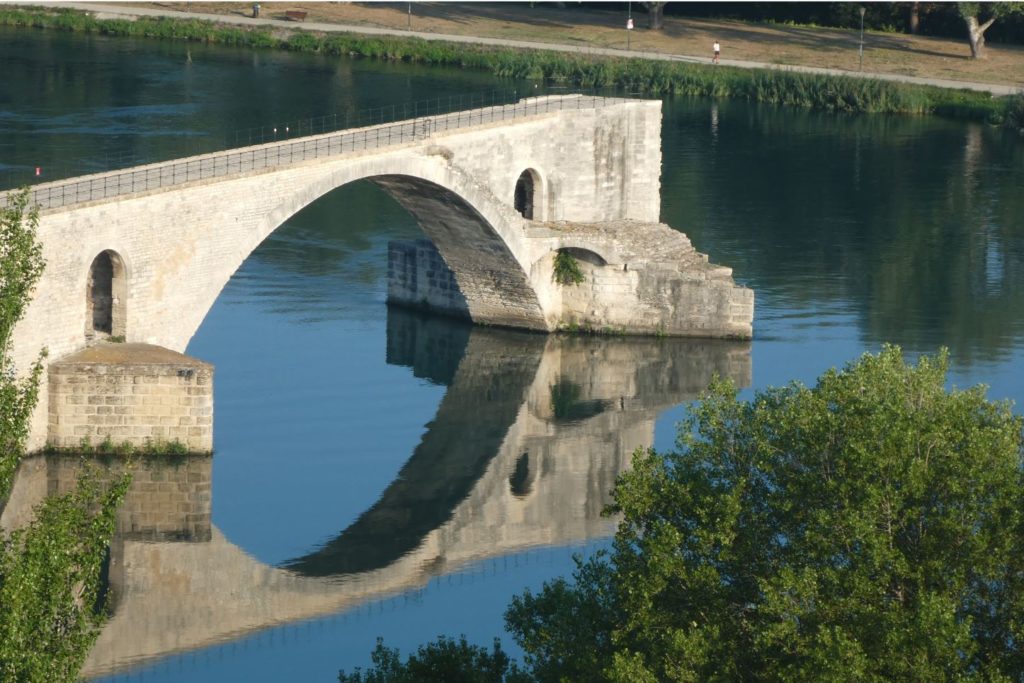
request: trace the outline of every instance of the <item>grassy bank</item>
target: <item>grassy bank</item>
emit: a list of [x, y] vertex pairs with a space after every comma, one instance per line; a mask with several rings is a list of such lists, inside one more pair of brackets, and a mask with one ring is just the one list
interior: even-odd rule
[[729, 98], [847, 112], [933, 114], [1024, 128], [1024, 95], [994, 99], [990, 94], [839, 76], [806, 74], [774, 70], [752, 70], [674, 62], [575, 55], [555, 52], [502, 49], [400, 37], [374, 37], [351, 34], [322, 35], [298, 30], [282, 36], [260, 26], [249, 29], [196, 20], [163, 18], [99, 19], [84, 13], [65, 10], [49, 11], [0, 8], [0, 25], [45, 28], [117, 36], [182, 40], [258, 48], [272, 48], [488, 70], [499, 77], [549, 80], [589, 88], [617, 87], [650, 95], [679, 94]]

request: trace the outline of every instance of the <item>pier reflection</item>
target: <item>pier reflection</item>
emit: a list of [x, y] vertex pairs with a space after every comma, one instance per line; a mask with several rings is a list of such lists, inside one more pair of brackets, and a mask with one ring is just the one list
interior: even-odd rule
[[[651, 444], [658, 413], [695, 397], [717, 373], [744, 387], [751, 382], [750, 344], [710, 341], [547, 336], [477, 327], [394, 309], [388, 313], [387, 362], [409, 367], [414, 375], [448, 388], [418, 447], [376, 503], [326, 544], [279, 567], [262, 564], [226, 539], [210, 521], [210, 458], [155, 459], [136, 463], [134, 483], [119, 514], [109, 573], [114, 602], [112, 614], [82, 672], [87, 678], [120, 671], [140, 662], [233, 639], [266, 627], [337, 612], [427, 584], [430, 579], [479, 561], [542, 546], [566, 545], [612, 534], [615, 521], [601, 516], [616, 476], [628, 467], [632, 451]], [[34, 502], [75, 485], [80, 461], [50, 456], [25, 461], [0, 521], [5, 527], [24, 523]], [[122, 462], [96, 463], [111, 479], [122, 470]]]

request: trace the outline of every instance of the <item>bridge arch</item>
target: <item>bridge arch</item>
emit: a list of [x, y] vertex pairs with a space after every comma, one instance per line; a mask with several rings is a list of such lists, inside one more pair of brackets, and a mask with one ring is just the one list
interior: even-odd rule
[[87, 276], [85, 329], [86, 339], [92, 339], [110, 337], [126, 337], [127, 270], [124, 260], [118, 252], [111, 249], [107, 249], [100, 252], [91, 262]]
[[599, 267], [607, 265], [607, 261], [602, 255], [591, 249], [575, 246], [564, 246], [558, 251], [564, 251], [574, 258], [590, 265]]
[[172, 348], [184, 348], [234, 272], [267, 237], [298, 212], [335, 189], [360, 180], [370, 181], [383, 189], [411, 214], [453, 273], [472, 320], [498, 326], [522, 327], [544, 331], [548, 329], [542, 305], [527, 273], [534, 259], [524, 236], [523, 219], [507, 201], [501, 202], [488, 188], [474, 181], [442, 155], [420, 154], [397, 154], [367, 158], [357, 163], [347, 160], [312, 168], [300, 177], [302, 181], [277, 184], [276, 173], [265, 174], [268, 191], [258, 212], [247, 206], [246, 213], [254, 216], [255, 225], [239, 226], [229, 254], [221, 254], [207, 286], [192, 299], [194, 308], [186, 314], [189, 320], [173, 343], [159, 342]]

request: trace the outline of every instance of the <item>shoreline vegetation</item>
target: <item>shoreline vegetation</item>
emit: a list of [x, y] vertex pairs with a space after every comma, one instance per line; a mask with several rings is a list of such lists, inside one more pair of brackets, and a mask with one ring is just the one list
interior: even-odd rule
[[135, 445], [128, 441], [116, 442], [109, 436], [99, 443], [93, 444], [91, 438], [87, 436], [82, 438], [78, 446], [62, 447], [49, 443], [42, 449], [31, 455], [109, 456], [114, 456], [127, 459], [132, 458], [200, 456], [211, 456], [212, 452], [191, 451], [186, 444], [177, 439], [169, 440], [147, 440], [145, 444], [141, 446]]
[[261, 27], [243, 28], [203, 20], [170, 18], [102, 19], [77, 10], [51, 9], [0, 8], [0, 26], [50, 29], [122, 37], [177, 40], [253, 48], [264, 48], [485, 70], [501, 78], [544, 80], [586, 88], [622, 88], [632, 92], [658, 96], [673, 94], [725, 98], [818, 109], [830, 112], [932, 115], [1004, 126], [1024, 131], [1024, 92], [998, 98], [986, 93], [835, 75], [823, 75], [777, 70], [760, 70], [641, 59], [570, 54], [429, 41], [412, 37], [382, 37], [347, 34], [326, 35], [297, 29], [285, 34]]

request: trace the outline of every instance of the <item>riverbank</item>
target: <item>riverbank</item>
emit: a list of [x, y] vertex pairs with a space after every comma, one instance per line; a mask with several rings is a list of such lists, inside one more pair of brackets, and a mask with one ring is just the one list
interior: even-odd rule
[[[876, 113], [933, 114], [1024, 128], [1024, 94], [996, 99], [989, 93], [835, 74], [776, 69], [747, 69], [725, 64], [718, 66], [633, 56], [625, 57], [589, 52], [565, 53], [549, 49], [525, 49], [410, 37], [321, 31], [319, 23], [299, 30], [276, 20], [249, 19], [250, 24], [238, 25], [238, 16], [226, 24], [208, 15], [204, 19], [148, 15], [154, 12], [138, 8], [78, 4], [76, 8], [87, 6], [97, 11], [88, 12], [67, 8], [0, 9], [0, 25], [37, 27], [119, 36], [188, 40], [260, 48], [272, 48], [485, 69], [500, 77], [545, 80], [586, 88], [618, 88], [655, 95], [674, 94], [735, 98], [836, 111]], [[127, 16], [111, 16], [107, 10], [122, 12]]]
[[[722, 43], [723, 64], [749, 68], [810, 69], [817, 73], [836, 72], [929, 85], [959, 86], [1005, 94], [1024, 85], [1024, 47], [989, 43], [985, 60], [971, 60], [967, 41], [867, 30], [861, 54], [859, 31], [764, 22], [760, 23], [666, 15], [662, 30], [649, 30], [643, 8], [632, 6], [635, 30], [625, 31], [628, 8], [621, 5], [592, 5], [510, 2], [472, 3], [432, 2], [287, 2], [263, 2], [258, 20], [327, 30], [362, 31], [460, 42], [468, 41], [499, 46], [709, 63], [713, 41]], [[143, 12], [168, 16], [204, 16], [242, 24], [253, 24], [250, 4], [233, 2], [132, 2], [116, 6], [118, 12]], [[307, 13], [300, 25], [287, 19], [287, 10]], [[82, 7], [83, 3], [56, 3], [61, 6]], [[103, 3], [89, 3], [91, 7], [110, 6]]]

